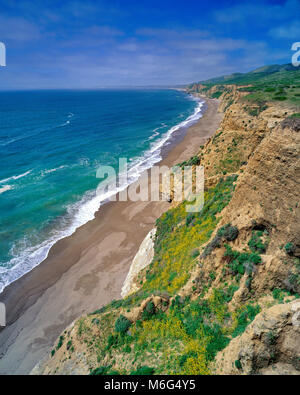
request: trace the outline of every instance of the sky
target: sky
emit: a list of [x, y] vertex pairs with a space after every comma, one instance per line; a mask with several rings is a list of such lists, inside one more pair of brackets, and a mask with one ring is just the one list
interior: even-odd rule
[[0, 41], [6, 45], [7, 67], [0, 67], [0, 90], [33, 89], [95, 89], [109, 87], [185, 84], [235, 72], [246, 72], [263, 65], [289, 63], [292, 55], [291, 47], [294, 42], [300, 41], [300, 0], [273, 1], [269, 0], [252, 1], [146, 0], [0, 0]]

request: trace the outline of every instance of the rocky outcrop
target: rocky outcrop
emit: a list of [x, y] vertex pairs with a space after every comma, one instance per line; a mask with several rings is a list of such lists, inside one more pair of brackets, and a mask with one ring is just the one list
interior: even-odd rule
[[294, 130], [295, 132], [299, 132], [300, 130], [300, 119], [298, 118], [286, 118], [282, 123], [281, 125], [284, 130], [286, 128]]
[[221, 352], [217, 355], [214, 368], [215, 374], [236, 375], [248, 375], [252, 374], [273, 375], [281, 374], [290, 375], [300, 375], [300, 299], [295, 301], [287, 304], [279, 304], [263, 311], [259, 314], [242, 335], [232, 340], [228, 346]]

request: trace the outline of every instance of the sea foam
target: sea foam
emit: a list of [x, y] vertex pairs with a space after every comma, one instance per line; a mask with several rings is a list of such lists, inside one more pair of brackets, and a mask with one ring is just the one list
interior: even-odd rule
[[[171, 128], [159, 139], [151, 144], [151, 148], [140, 157], [131, 162], [129, 166], [127, 182], [108, 192], [99, 194], [99, 190], [87, 192], [80, 201], [71, 205], [67, 208], [67, 217], [69, 220], [66, 228], [53, 230], [49, 238], [37, 246], [30, 246], [24, 249], [22, 253], [12, 259], [7, 266], [11, 269], [5, 270], [1, 267], [0, 293], [9, 284], [15, 281], [30, 271], [46, 259], [52, 246], [58, 241], [73, 234], [78, 228], [95, 218], [95, 215], [103, 203], [107, 202], [111, 197], [124, 190], [131, 184], [137, 181], [142, 173], [157, 163], [162, 160], [162, 148], [167, 144], [174, 133], [182, 128], [187, 128], [199, 120], [202, 116], [202, 109], [205, 102], [191, 96], [191, 100], [197, 101], [197, 105], [193, 114], [183, 121]], [[25, 173], [2, 180], [0, 184], [11, 180], [15, 180], [30, 174], [31, 170]], [[45, 175], [63, 168], [64, 166], [43, 171]], [[68, 117], [72, 118], [73, 114], [71, 112]], [[153, 131], [155, 134], [159, 128]]]

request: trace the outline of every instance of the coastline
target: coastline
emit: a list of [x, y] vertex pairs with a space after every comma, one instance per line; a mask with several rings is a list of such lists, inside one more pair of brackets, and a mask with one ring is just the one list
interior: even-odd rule
[[[168, 148], [177, 144], [179, 139], [184, 135], [184, 131], [201, 117], [203, 112], [203, 107], [205, 102], [195, 95], [185, 92], [185, 101], [192, 101], [196, 103], [193, 113], [183, 120], [179, 120], [174, 126], [169, 126], [162, 135], [157, 132], [157, 128], [152, 130], [153, 134], [145, 140], [151, 141], [150, 146], [135, 156], [133, 160], [128, 162], [128, 179], [122, 181], [121, 185], [115, 186], [110, 190], [106, 192], [99, 192], [96, 187], [87, 191], [75, 202], [68, 204], [66, 213], [61, 217], [62, 224], [57, 221], [56, 226], [35, 245], [26, 244], [22, 251], [14, 255], [11, 259], [4, 263], [11, 269], [2, 271], [0, 269], [1, 274], [0, 279], [0, 298], [2, 293], [5, 288], [28, 273], [44, 261], [47, 257], [51, 249], [58, 241], [70, 236], [79, 228], [95, 218], [95, 213], [108, 201], [111, 196], [115, 196], [121, 191], [138, 180], [143, 172], [160, 162], [166, 155], [164, 151], [168, 152]], [[7, 182], [11, 179], [18, 179], [30, 174], [33, 170], [32, 169], [22, 174], [5, 179], [0, 181], [0, 183]], [[14, 186], [4, 185], [4, 188], [0, 188], [0, 194], [14, 188]], [[42, 174], [52, 172], [58, 170], [63, 167], [69, 167], [64, 165], [54, 169], [42, 171]]]
[[[94, 219], [76, 230], [72, 235], [57, 242], [52, 248], [47, 259], [29, 273], [7, 287], [1, 295], [1, 301], [6, 304], [8, 326], [0, 332], [0, 362], [0, 373], [5, 374], [29, 373], [35, 364], [49, 352], [49, 348], [63, 329], [82, 314], [95, 310], [115, 299], [120, 298], [121, 289], [133, 258], [145, 236], [153, 228], [155, 221], [170, 205], [166, 202], [112, 202], [101, 206]], [[174, 137], [175, 141], [165, 148], [163, 154], [164, 158], [159, 164], [170, 166], [187, 159], [197, 153], [200, 147], [218, 128], [222, 115], [217, 113], [218, 102], [214, 100], [206, 100], [207, 108], [200, 120], [188, 129], [186, 133]]]

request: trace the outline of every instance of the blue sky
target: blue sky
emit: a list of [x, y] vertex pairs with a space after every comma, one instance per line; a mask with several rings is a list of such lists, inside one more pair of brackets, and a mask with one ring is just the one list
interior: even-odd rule
[[118, 86], [177, 84], [183, 84], [233, 72], [244, 72], [265, 64], [286, 63], [291, 61], [291, 44], [300, 40], [300, 0], [274, 1], [227, 1], [171, 0], [73, 0], [0, 0], [0, 40], [7, 46], [7, 67], [0, 67], [0, 89], [95, 88]]

